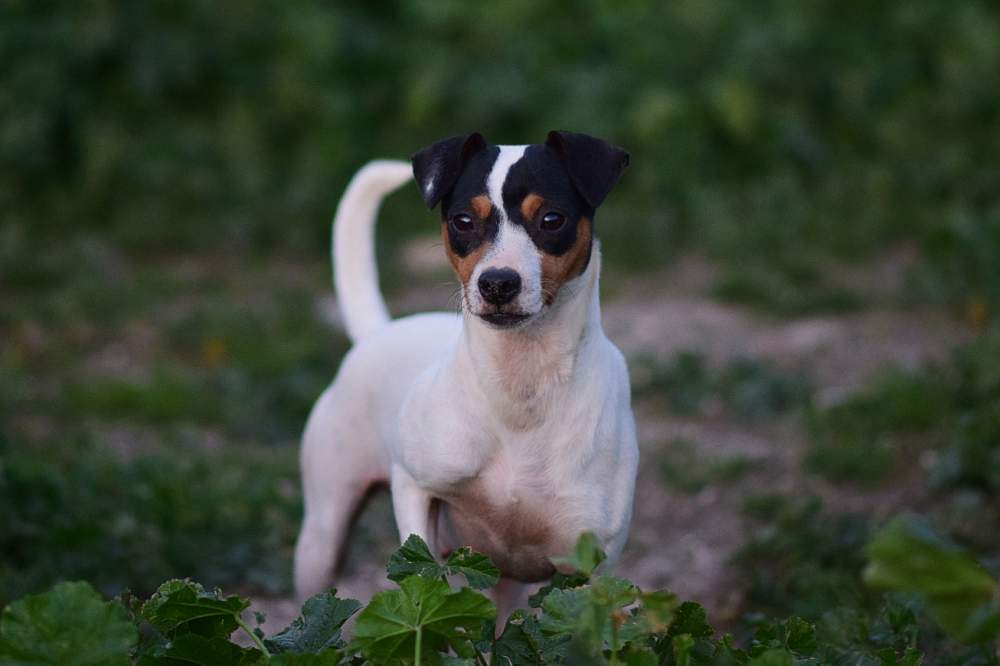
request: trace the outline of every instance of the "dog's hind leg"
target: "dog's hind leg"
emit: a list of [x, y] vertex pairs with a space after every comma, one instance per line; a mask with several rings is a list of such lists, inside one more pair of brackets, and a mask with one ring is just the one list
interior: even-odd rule
[[327, 590], [332, 584], [351, 522], [369, 488], [375, 483], [385, 480], [385, 474], [381, 473], [375, 438], [366, 418], [359, 418], [359, 406], [348, 399], [343, 390], [338, 391], [336, 383], [322, 395], [313, 410], [303, 436], [301, 459], [305, 516], [295, 549], [294, 575], [296, 592], [300, 600]]

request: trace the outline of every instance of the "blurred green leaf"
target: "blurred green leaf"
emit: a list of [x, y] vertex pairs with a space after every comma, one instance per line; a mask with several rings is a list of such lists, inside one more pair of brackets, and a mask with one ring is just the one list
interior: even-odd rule
[[221, 636], [206, 636], [195, 633], [186, 633], [177, 636], [170, 640], [162, 651], [153, 656], [147, 655], [147, 659], [160, 663], [173, 665], [188, 664], [196, 666], [247, 666], [260, 663], [262, 655], [258, 650], [240, 647]]
[[591, 575], [606, 557], [596, 536], [588, 531], [579, 536], [573, 552], [567, 556], [560, 556], [551, 558], [553, 563], [558, 567], [579, 572], [586, 575]]
[[64, 582], [45, 593], [25, 597], [6, 607], [0, 616], [0, 663], [11, 666], [34, 664], [77, 664], [81, 666], [95, 666], [126, 665], [130, 663], [129, 652], [139, 639], [136, 629], [128, 619], [124, 608], [116, 602], [106, 602], [87, 582]]
[[418, 535], [410, 535], [401, 547], [396, 550], [390, 558], [387, 569], [389, 579], [398, 582], [412, 575], [418, 575], [423, 577], [438, 578], [451, 575], [463, 575], [469, 584], [473, 589], [484, 589], [495, 585], [500, 577], [500, 571], [486, 556], [467, 547], [460, 548], [452, 552], [443, 565], [439, 564], [424, 541]]
[[157, 591], [141, 608], [142, 615], [155, 627], [161, 631], [175, 634], [182, 625], [186, 630], [209, 638], [217, 637], [228, 638], [239, 625], [240, 614], [250, 606], [249, 600], [235, 595], [224, 597], [216, 592], [207, 592], [200, 584], [187, 580], [179, 580], [175, 579], [162, 584]]
[[864, 580], [873, 587], [917, 594], [925, 598], [934, 617], [949, 634], [962, 641], [975, 642], [996, 636], [1000, 629], [1000, 608], [996, 601], [1000, 596], [997, 581], [968, 553], [933, 529], [928, 522], [914, 515], [903, 515], [894, 519], [879, 532], [868, 547], [869, 563], [864, 572]]
[[383, 661], [411, 658], [418, 653], [425, 656], [451, 648], [460, 656], [471, 656], [471, 641], [478, 636], [484, 622], [495, 618], [495, 606], [483, 596], [466, 588], [453, 592], [446, 582], [433, 578], [410, 576], [400, 582], [400, 589], [380, 592], [358, 616], [351, 648], [359, 650], [369, 659]]
[[297, 618], [284, 630], [264, 641], [265, 646], [272, 654], [285, 653], [318, 653], [330, 648], [342, 647], [341, 628], [346, 621], [357, 612], [361, 605], [356, 599], [342, 599], [336, 596], [336, 589], [327, 592], [316, 595], [307, 600], [303, 606], [301, 616]]

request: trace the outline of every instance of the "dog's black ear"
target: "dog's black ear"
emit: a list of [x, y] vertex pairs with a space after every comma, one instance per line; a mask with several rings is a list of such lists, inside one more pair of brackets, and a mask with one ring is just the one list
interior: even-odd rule
[[602, 203], [629, 163], [629, 153], [603, 140], [588, 135], [564, 131], [550, 131], [545, 144], [554, 149], [564, 163], [575, 187], [589, 205], [595, 209]]
[[414, 176], [423, 197], [429, 209], [433, 209], [441, 199], [455, 184], [465, 163], [470, 157], [486, 147], [486, 141], [480, 133], [474, 132], [469, 134], [451, 137], [437, 142], [415, 153], [411, 159]]

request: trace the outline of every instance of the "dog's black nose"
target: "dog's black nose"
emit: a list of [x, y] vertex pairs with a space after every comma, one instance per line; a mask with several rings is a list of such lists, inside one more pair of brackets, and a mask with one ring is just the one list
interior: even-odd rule
[[485, 301], [498, 306], [507, 304], [517, 296], [521, 289], [521, 277], [516, 271], [510, 268], [491, 268], [484, 271], [479, 277], [478, 286], [481, 294]]

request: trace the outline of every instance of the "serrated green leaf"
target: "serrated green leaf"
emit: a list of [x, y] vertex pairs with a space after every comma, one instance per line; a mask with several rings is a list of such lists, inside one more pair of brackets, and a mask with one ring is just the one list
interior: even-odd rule
[[568, 569], [582, 573], [589, 576], [606, 559], [606, 555], [600, 545], [599, 541], [596, 536], [589, 532], [585, 532], [579, 536], [572, 554], [550, 558], [559, 569]]
[[520, 610], [516, 610], [509, 618], [500, 637], [494, 642], [492, 651], [494, 663], [507, 664], [523, 664], [527, 666], [540, 666], [545, 663], [543, 659], [541, 642], [540, 629], [537, 618], [526, 614]]
[[238, 626], [238, 619], [243, 610], [249, 607], [250, 602], [246, 599], [235, 595], [224, 597], [215, 592], [208, 592], [199, 584], [186, 580], [172, 580], [162, 584], [158, 590], [142, 607], [142, 614], [154, 627], [171, 635], [183, 626], [186, 632], [195, 633], [208, 638], [215, 637], [228, 638]]
[[876, 535], [868, 549], [870, 561], [864, 572], [864, 580], [873, 587], [917, 594], [924, 598], [932, 615], [947, 633], [960, 641], [973, 642], [993, 637], [1000, 633], [1000, 618], [991, 622], [991, 602], [1000, 595], [997, 581], [967, 552], [935, 531], [924, 519], [910, 515], [903, 515], [893, 520]]
[[671, 641], [671, 646], [674, 662], [678, 666], [691, 666], [692, 660], [691, 654], [696, 642], [692, 635], [685, 633], [674, 635]]
[[357, 600], [337, 598], [335, 589], [316, 595], [305, 602], [301, 616], [293, 621], [287, 628], [265, 641], [265, 645], [272, 654], [283, 653], [317, 653], [323, 650], [342, 646], [341, 627], [362, 606]]
[[442, 576], [443, 571], [426, 544], [418, 535], [411, 534], [400, 547], [391, 555], [387, 568], [387, 578], [397, 583], [412, 575], [416, 575], [434, 578]]
[[463, 575], [471, 588], [478, 589], [485, 589], [493, 586], [499, 581], [501, 572], [486, 555], [474, 551], [467, 547], [463, 547], [453, 552], [446, 561], [444, 567], [448, 575], [457, 574]]
[[878, 659], [879, 666], [918, 666], [922, 663], [923, 655], [913, 648], [908, 648], [902, 656], [898, 655], [894, 649], [890, 648], [884, 648], [876, 652], [876, 656]]
[[412, 576], [400, 582], [400, 589], [378, 593], [360, 614], [354, 629], [354, 640], [350, 648], [362, 651], [368, 658], [376, 661], [414, 657], [419, 633], [422, 655], [428, 656], [452, 648], [460, 656], [467, 656], [471, 651], [471, 641], [478, 636], [484, 622], [495, 617], [495, 607], [485, 596], [466, 588], [454, 592], [445, 582], [437, 579]]
[[484, 589], [495, 585], [500, 577], [500, 571], [487, 556], [466, 547], [453, 551], [443, 565], [437, 562], [426, 543], [419, 536], [411, 534], [400, 548], [392, 554], [387, 569], [388, 579], [399, 582], [408, 577], [414, 575], [431, 578], [442, 578], [449, 575], [462, 575], [470, 586], [476, 589]]
[[715, 646], [714, 654], [710, 663], [714, 666], [738, 666], [746, 663], [748, 659], [748, 655], [743, 651], [737, 648], [733, 644], [733, 637], [727, 633]]
[[792, 653], [784, 649], [777, 648], [767, 650], [759, 655], [751, 658], [748, 663], [748, 666], [795, 666], [796, 661]]
[[790, 652], [796, 657], [810, 657], [816, 652], [817, 644], [816, 633], [814, 625], [800, 618], [794, 616], [783, 621], [768, 622], [759, 626], [755, 632], [750, 650], [750, 656], [759, 656], [771, 650], [786, 650]]
[[613, 652], [622, 648], [624, 641], [633, 639], [640, 633], [635, 626], [635, 616], [625, 612], [624, 608], [635, 602], [639, 594], [639, 589], [626, 580], [605, 576], [595, 578], [590, 586], [566, 590], [554, 590], [545, 597], [542, 606], [543, 613], [539, 621], [542, 632], [547, 636], [569, 635], [578, 639], [594, 653], [607, 645]]
[[572, 636], [568, 634], [548, 636], [543, 633], [538, 617], [519, 609], [512, 613], [500, 637], [493, 642], [492, 648], [494, 663], [507, 664], [547, 664], [560, 661], [564, 656]]
[[657, 656], [653, 651], [646, 648], [642, 648], [632, 645], [628, 645], [618, 656], [618, 661], [626, 666], [657, 666], [659, 660]]
[[810, 623], [800, 618], [793, 616], [784, 622], [784, 645], [797, 656], [811, 656], [816, 652], [817, 646], [817, 642], [815, 632], [815, 627]]
[[196, 666], [248, 666], [258, 663], [263, 655], [257, 649], [242, 648], [219, 636], [208, 637], [192, 633], [185, 633], [171, 640], [157, 657], [162, 663], [174, 666], [189, 665]]
[[23, 664], [61, 664], [113, 666], [129, 664], [129, 650], [138, 640], [137, 629], [127, 618], [127, 612], [118, 602], [105, 602], [89, 583], [81, 582], [64, 582], [43, 594], [27, 596], [7, 606], [0, 617], [0, 663], [11, 666]]
[[696, 603], [688, 601], [681, 604], [676, 612], [675, 618], [668, 632], [668, 637], [683, 634], [689, 634], [693, 637], [711, 637], [714, 633], [713, 628], [708, 624], [706, 613], [703, 607]]
[[272, 656], [270, 660], [266, 662], [267, 666], [338, 666], [343, 663], [346, 663], [344, 653], [338, 650], [333, 650], [329, 649], [317, 654], [306, 654], [284, 653]]
[[579, 628], [582, 616], [590, 600], [590, 588], [565, 589], [554, 590], [546, 596], [542, 604], [543, 613], [540, 619], [540, 626], [543, 633], [550, 636], [563, 634], [568, 635], [574, 634]]
[[666, 632], [673, 622], [680, 602], [675, 594], [663, 591], [648, 593], [642, 593], [639, 598], [641, 605], [637, 615], [640, 617], [646, 632], [656, 634]]
[[529, 606], [533, 608], [540, 608], [542, 605], [546, 596], [555, 589], [570, 589], [579, 587], [587, 584], [590, 579], [589, 575], [578, 572], [567, 574], [556, 572], [548, 584], [542, 587], [534, 594], [529, 597]]

